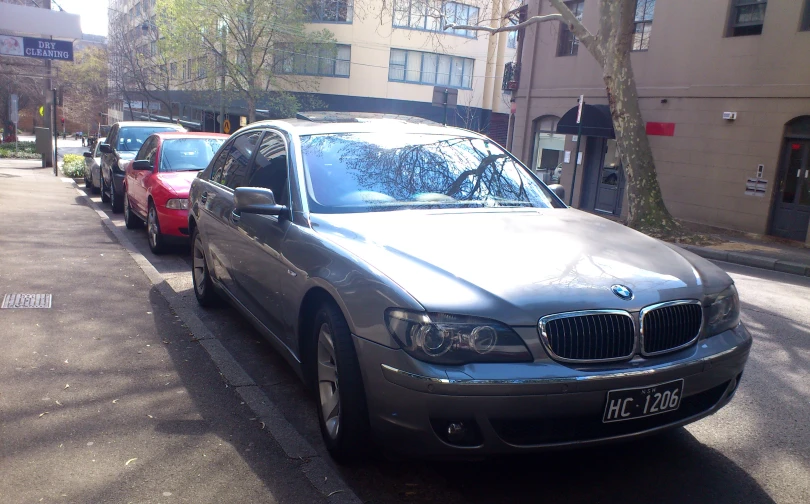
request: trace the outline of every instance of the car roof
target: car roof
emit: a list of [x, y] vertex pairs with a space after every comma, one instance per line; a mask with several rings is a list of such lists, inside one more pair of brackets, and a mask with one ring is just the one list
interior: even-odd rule
[[258, 121], [241, 130], [272, 126], [300, 135], [326, 134], [335, 133], [380, 132], [395, 131], [399, 133], [448, 134], [471, 137], [481, 137], [476, 133], [465, 129], [442, 125], [426, 119], [400, 115], [381, 114], [345, 113], [319, 113], [298, 113], [298, 117], [289, 119]]
[[164, 122], [146, 121], [120, 121], [116, 123], [119, 127], [170, 127], [179, 130], [184, 130], [185, 128], [181, 125], [173, 123]]
[[211, 132], [194, 132], [172, 131], [165, 131], [163, 132], [156, 132], [151, 135], [160, 137], [162, 139], [194, 138], [220, 138], [225, 139], [229, 138], [230, 135]]

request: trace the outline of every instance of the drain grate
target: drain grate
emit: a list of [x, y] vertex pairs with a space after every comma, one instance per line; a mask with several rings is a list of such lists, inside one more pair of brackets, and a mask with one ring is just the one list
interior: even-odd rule
[[51, 308], [52, 296], [51, 294], [25, 294], [11, 293], [4, 296], [2, 304], [0, 308], [5, 309], [42, 308]]

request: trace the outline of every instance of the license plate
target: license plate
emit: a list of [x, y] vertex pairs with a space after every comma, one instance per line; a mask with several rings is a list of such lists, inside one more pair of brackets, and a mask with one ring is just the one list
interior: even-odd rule
[[651, 386], [635, 388], [612, 390], [608, 392], [607, 401], [603, 417], [603, 423], [622, 421], [651, 416], [676, 410], [678, 409], [682, 398], [684, 379]]

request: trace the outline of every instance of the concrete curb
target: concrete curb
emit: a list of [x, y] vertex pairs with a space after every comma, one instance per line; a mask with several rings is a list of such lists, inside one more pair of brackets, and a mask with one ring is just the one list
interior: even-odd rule
[[[301, 460], [303, 464], [299, 466], [304, 475], [329, 503], [340, 504], [360, 504], [361, 501], [345, 482], [281, 413], [272, 401], [256, 385], [235, 359], [194, 313], [184, 309], [175, 309], [176, 313], [206, 351], [220, 372], [223, 379], [239, 396], [260, 420], [263, 428], [272, 436], [288, 457]], [[176, 304], [171, 301], [178, 295], [165, 280], [163, 276], [112, 221], [102, 209], [80, 189], [74, 180], [69, 178], [61, 178], [64, 183], [70, 183], [88, 204], [99, 216], [103, 222], [173, 309]]]
[[683, 248], [699, 256], [709, 259], [752, 267], [802, 276], [810, 277], [810, 263], [801, 263], [786, 261], [758, 255], [738, 252], [718, 250], [709, 248], [686, 245], [679, 245]]

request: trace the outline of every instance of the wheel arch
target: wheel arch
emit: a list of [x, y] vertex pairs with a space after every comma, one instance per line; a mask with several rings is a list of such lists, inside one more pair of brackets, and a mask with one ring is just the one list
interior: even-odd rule
[[309, 387], [316, 386], [313, 380], [315, 363], [311, 357], [314, 342], [311, 336], [314, 330], [314, 318], [321, 305], [325, 303], [333, 303], [348, 321], [346, 314], [338, 301], [331, 293], [321, 286], [313, 286], [306, 293], [302, 299], [298, 310], [296, 339], [298, 344], [298, 352], [301, 363], [302, 373], [305, 384]]

